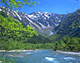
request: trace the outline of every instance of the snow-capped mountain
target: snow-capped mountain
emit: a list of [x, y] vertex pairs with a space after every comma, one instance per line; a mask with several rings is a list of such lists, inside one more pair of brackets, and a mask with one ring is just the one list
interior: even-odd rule
[[[12, 12], [9, 8], [7, 14], [14, 18], [15, 19], [21, 22], [24, 26], [29, 25], [33, 27], [34, 28], [40, 32], [38, 33], [40, 33], [44, 35], [52, 35], [53, 34], [52, 30], [57, 26], [59, 26], [59, 25], [65, 17], [65, 15], [56, 14], [47, 12], [38, 12], [40, 11], [34, 12], [32, 13], [27, 15], [26, 13], [15, 11], [12, 10]], [[4, 8], [5, 9], [4, 7], [0, 7], [0, 11], [1, 11], [5, 12]]]

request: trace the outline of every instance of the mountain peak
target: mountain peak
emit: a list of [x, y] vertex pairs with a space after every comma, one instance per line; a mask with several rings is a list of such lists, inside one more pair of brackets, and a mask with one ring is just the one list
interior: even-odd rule
[[[37, 11], [27, 15], [26, 13], [14, 11], [12, 10], [11, 12], [8, 8], [8, 13], [7, 11], [8, 14], [6, 15], [9, 15], [15, 19], [21, 22], [24, 26], [29, 25], [33, 27], [34, 28], [39, 31], [44, 31], [42, 33], [45, 31], [44, 35], [45, 34], [50, 34], [52, 30], [53, 29], [61, 23], [64, 16], [64, 15], [55, 14], [48, 12], [43, 12]], [[3, 11], [5, 10], [1, 8], [0, 7], [0, 11], [4, 12]], [[53, 33], [52, 32], [52, 34], [53, 34]]]

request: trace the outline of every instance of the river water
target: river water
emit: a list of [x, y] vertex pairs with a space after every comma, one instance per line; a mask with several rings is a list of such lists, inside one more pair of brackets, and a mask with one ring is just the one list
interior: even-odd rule
[[[54, 51], [48, 50], [39, 50], [37, 51], [28, 51], [17, 53], [12, 52], [10, 53], [6, 53], [5, 55], [6, 59], [12, 58], [13, 59], [17, 62], [15, 63], [80, 63], [80, 56], [64, 55], [66, 54], [55, 53]], [[0, 53], [0, 58], [1, 56], [1, 55], [4, 53]]]

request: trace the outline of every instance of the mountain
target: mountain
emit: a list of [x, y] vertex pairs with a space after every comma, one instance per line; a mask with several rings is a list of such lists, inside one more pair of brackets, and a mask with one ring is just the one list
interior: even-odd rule
[[64, 17], [63, 21], [59, 26], [55, 27], [55, 29], [56, 33], [62, 36], [75, 36], [80, 37], [80, 9], [78, 9], [78, 10], [72, 13], [67, 14], [65, 18]]
[[[61, 14], [57, 14], [46, 12], [39, 12], [39, 11], [31, 13], [32, 14], [28, 14], [21, 12], [15, 11], [8, 9], [6, 10], [8, 10], [7, 15], [9, 15], [15, 19], [21, 22], [24, 26], [29, 25], [31, 26], [38, 31], [40, 31], [38, 32], [42, 35], [52, 35], [53, 34], [52, 30], [57, 26], [59, 26], [65, 17], [67, 15]], [[4, 7], [0, 7], [0, 11], [5, 12], [5, 8]]]
[[[72, 13], [64, 14], [66, 15], [62, 14], [58, 14], [47, 12], [42, 12], [38, 11], [28, 14], [21, 12], [15, 11], [8, 9], [6, 10], [8, 10], [7, 15], [9, 15], [15, 19], [21, 22], [24, 26], [29, 25], [31, 26], [38, 31], [39, 34], [44, 35], [53, 35], [54, 33], [52, 32], [56, 32], [56, 34], [58, 34], [62, 36], [67, 36], [65, 35], [70, 36], [74, 36], [79, 35], [80, 27], [80, 9], [79, 9], [76, 11]], [[4, 7], [0, 7], [0, 11], [5, 12], [5, 8]]]

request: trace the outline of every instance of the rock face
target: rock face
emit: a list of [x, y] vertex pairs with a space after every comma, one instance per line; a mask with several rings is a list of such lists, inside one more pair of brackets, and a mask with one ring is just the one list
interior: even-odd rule
[[[15, 19], [21, 22], [24, 26], [29, 25], [33, 27], [34, 28], [39, 31], [40, 34], [45, 35], [52, 35], [53, 34], [52, 30], [57, 26], [59, 26], [62, 21], [65, 17], [65, 15], [56, 14], [47, 12], [43, 12], [45, 13], [41, 12], [37, 11], [38, 12], [34, 12], [28, 15], [26, 13], [15, 11], [12, 10], [12, 12], [9, 8], [7, 14], [14, 18]], [[4, 7], [0, 7], [0, 11], [1, 11], [5, 12]]]

